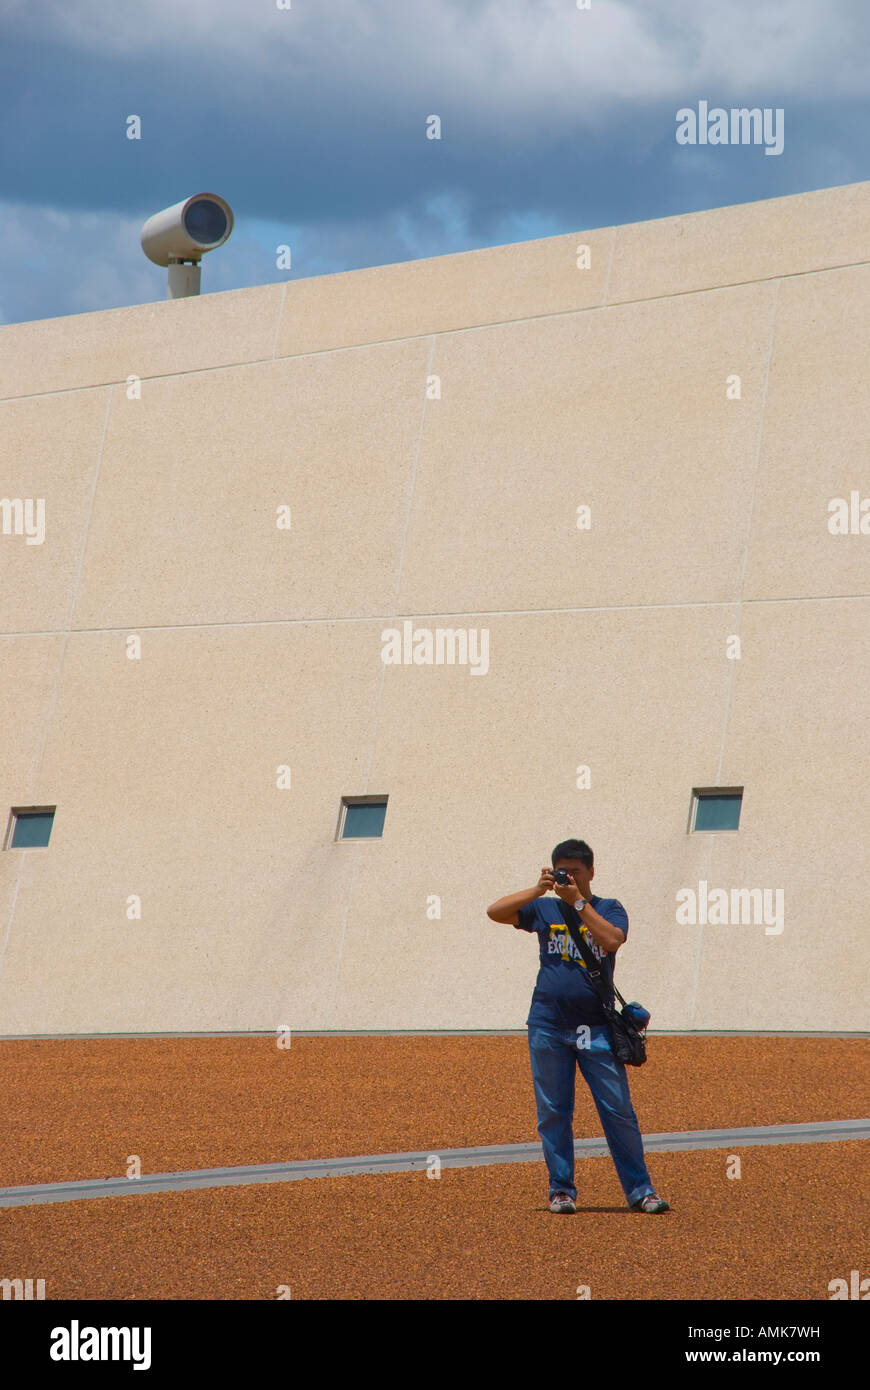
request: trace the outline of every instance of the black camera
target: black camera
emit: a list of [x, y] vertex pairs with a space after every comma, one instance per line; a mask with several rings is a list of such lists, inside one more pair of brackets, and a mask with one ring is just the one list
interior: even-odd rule
[[563, 870], [555, 871], [554, 880], [555, 878], [555, 883], [561, 886], [567, 886], [569, 883], [569, 876], [567, 872]]

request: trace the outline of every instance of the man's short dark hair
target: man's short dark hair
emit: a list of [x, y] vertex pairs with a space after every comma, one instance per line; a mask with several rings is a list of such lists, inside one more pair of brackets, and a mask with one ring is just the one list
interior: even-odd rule
[[594, 859], [593, 852], [585, 841], [577, 839], [570, 839], [558, 844], [554, 849], [552, 855], [552, 863], [554, 867], [560, 859], [578, 859], [589, 869], [593, 868]]

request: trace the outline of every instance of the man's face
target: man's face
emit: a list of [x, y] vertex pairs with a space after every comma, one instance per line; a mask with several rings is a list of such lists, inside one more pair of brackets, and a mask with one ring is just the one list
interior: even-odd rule
[[554, 873], [563, 870], [571, 876], [580, 891], [584, 892], [584, 886], [587, 886], [592, 875], [592, 871], [580, 859], [559, 859], [554, 866]]

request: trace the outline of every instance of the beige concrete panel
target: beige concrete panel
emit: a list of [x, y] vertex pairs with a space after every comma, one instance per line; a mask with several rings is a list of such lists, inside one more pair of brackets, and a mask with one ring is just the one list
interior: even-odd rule
[[[765, 414], [763, 444], [744, 593], [747, 598], [866, 594], [870, 589], [870, 404], [866, 388], [867, 362], [870, 355], [870, 265], [788, 280], [780, 286], [774, 351]], [[841, 498], [851, 527], [852, 493], [857, 493], [856, 530], [861, 526], [860, 501], [865, 500], [864, 534], [832, 534], [829, 528], [831, 500]]]
[[126, 381], [131, 374], [144, 378], [271, 358], [284, 286], [278, 284], [223, 292], [0, 327], [0, 399]]
[[[560, 313], [603, 304], [613, 228], [595, 230], [289, 282], [276, 351], [281, 356], [443, 332], [471, 326]], [[577, 253], [585, 245], [589, 253]]]
[[[0, 755], [0, 845], [5, 845], [12, 806], [34, 806], [46, 804], [36, 791], [40, 784], [37, 772], [46, 725], [50, 715], [63, 642], [63, 637], [3, 636], [0, 640], [0, 727], [4, 732]], [[0, 851], [0, 978], [9, 941], [10, 927], [20, 887], [20, 873], [24, 857], [21, 851]]]
[[[438, 339], [431, 371], [440, 376], [442, 397], [427, 404], [400, 595], [401, 612], [477, 611], [732, 599], [739, 588], [755, 470], [765, 372], [771, 336], [774, 286], [764, 285], [488, 329]], [[742, 399], [726, 400], [726, 379], [736, 371], [742, 378]], [[577, 508], [591, 507], [591, 529], [579, 530]]]
[[715, 835], [708, 880], [711, 887], [770, 889], [769, 907], [776, 910], [775, 890], [783, 890], [783, 931], [778, 934], [754, 923], [704, 926], [695, 1026], [744, 1028], [867, 1030], [870, 1026], [870, 977], [867, 944], [870, 915], [864, 890], [870, 823], [866, 770], [870, 762], [870, 725], [867, 715], [870, 663], [867, 641], [870, 599], [754, 605], [744, 608], [742, 658], [735, 666], [735, 684], [721, 784], [747, 784], [738, 835]]
[[[422, 414], [429, 344], [418, 341], [378, 346], [367, 351], [280, 362], [146, 383], [139, 401], [120, 395], [110, 421], [75, 617], [76, 627], [256, 621], [382, 613], [392, 608], [412, 470]], [[290, 506], [290, 530], [277, 529], [278, 506]]]
[[[729, 675], [723, 635], [735, 622], [732, 610], [696, 608], [588, 614], [571, 639], [565, 617], [547, 615], [490, 618], [490, 670], [476, 677], [467, 666], [387, 666], [371, 783], [390, 792], [384, 841], [361, 852], [342, 958], [335, 1027], [523, 1027], [537, 970], [536, 940], [486, 918], [489, 903], [533, 884], [556, 843], [572, 835], [587, 839], [596, 855], [596, 892], [621, 899], [630, 917], [629, 939], [619, 958], [620, 987], [652, 1009], [659, 1027], [688, 1027], [695, 959], [674, 927], [672, 884], [681, 882], [691, 786], [715, 776]], [[427, 917], [429, 894], [441, 897], [441, 920]], [[591, 787], [577, 788], [577, 768], [590, 767]]]
[[[4, 732], [0, 754], [0, 845], [5, 845], [12, 806], [40, 806], [53, 804], [52, 789], [40, 778], [39, 769], [44, 738], [53, 708], [54, 694], [62, 658], [64, 636], [0, 636], [0, 727]], [[42, 851], [0, 850], [0, 992], [2, 988], [4, 960], [8, 951], [14, 915], [21, 887], [21, 876], [29, 855]], [[4, 1029], [0, 1009], [0, 1033]]]
[[110, 395], [107, 389], [37, 399], [0, 403], [0, 451], [4, 460], [0, 497], [8, 499], [10, 508], [0, 508], [0, 632], [59, 630], [67, 626], [77, 579]]
[[[147, 633], [140, 661], [127, 660], [122, 635], [73, 635], [69, 640], [58, 707], [35, 792], [58, 803], [55, 829], [48, 849], [8, 852], [26, 858], [0, 986], [0, 1033], [327, 1027], [338, 957], [336, 935], [349, 899], [346, 846], [334, 846], [340, 795], [364, 792], [380, 674], [376, 629], [360, 623]], [[141, 920], [127, 919], [128, 897], [141, 897]], [[281, 765], [290, 766], [290, 788], [275, 786]]]
[[[0, 979], [2, 979], [2, 969], [3, 961], [8, 945], [11, 923], [19, 887], [19, 872], [18, 855], [13, 863], [8, 863], [6, 854], [0, 854]], [[3, 830], [5, 835], [6, 823], [4, 818]]]
[[870, 212], [870, 181], [617, 227], [607, 303], [647, 299], [823, 269], [866, 261], [870, 252], [867, 229]]
[[[619, 956], [619, 988], [651, 1009], [656, 1027], [867, 1027], [860, 1007], [866, 924], [854, 897], [854, 866], [866, 839], [867, 815], [859, 777], [868, 749], [853, 703], [866, 686], [866, 657], [814, 693], [793, 680], [808, 637], [821, 669], [837, 673], [836, 656], [865, 630], [853, 613], [848, 630], [819, 617], [806, 631], [806, 604], [746, 609], [744, 664], [735, 668], [722, 658], [723, 633], [737, 626], [732, 609], [695, 608], [592, 614], [576, 647], [565, 647], [563, 620], [552, 616], [493, 619], [489, 674], [474, 677], [467, 667], [380, 667], [380, 624], [344, 624], [150, 634], [142, 663], [126, 662], [120, 637], [72, 636], [58, 714], [35, 795], [59, 803], [50, 850], [18, 852], [22, 874], [0, 993], [0, 1032], [346, 1027], [522, 1027], [536, 971], [535, 941], [487, 920], [486, 903], [531, 882], [558, 838], [581, 834], [597, 853], [596, 891], [621, 898], [630, 915], [629, 941]], [[677, 925], [674, 893], [704, 878], [712, 886], [785, 888], [787, 916], [782, 938], [748, 925], [730, 929]], [[692, 785], [747, 785], [744, 819], [737, 836], [685, 833]], [[384, 841], [333, 844], [339, 795], [389, 793]], [[793, 894], [838, 927], [836, 937], [795, 938], [790, 907]], [[368, 741], [381, 675], [384, 693], [375, 762], [368, 773]], [[807, 953], [828, 945], [818, 990], [807, 990]], [[726, 758], [719, 769], [723, 710], [730, 678], [735, 685]], [[292, 767], [292, 789], [273, 792], [275, 767], [285, 759]], [[142, 922], [125, 919], [127, 894], [143, 898]], [[818, 868], [820, 824], [832, 827], [823, 872]], [[441, 921], [426, 916], [430, 893], [442, 898]], [[574, 785], [581, 762], [592, 770], [589, 790]]]
[[[43, 805], [36, 795], [40, 756], [48, 722], [52, 715], [54, 695], [61, 664], [64, 638], [60, 636], [0, 636], [0, 727], [4, 732], [0, 755], [0, 844], [5, 837], [9, 809], [14, 805]], [[0, 853], [0, 876], [7, 871], [4, 854]]]

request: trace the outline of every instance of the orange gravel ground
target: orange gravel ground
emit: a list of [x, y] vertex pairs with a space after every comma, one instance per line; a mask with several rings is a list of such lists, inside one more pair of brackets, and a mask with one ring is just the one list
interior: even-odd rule
[[[842, 1142], [737, 1149], [743, 1175], [726, 1177], [727, 1150], [649, 1155], [652, 1180], [675, 1209], [658, 1218], [629, 1213], [610, 1158], [580, 1160], [576, 1169], [581, 1208], [575, 1216], [555, 1217], [546, 1210], [547, 1173], [542, 1162], [443, 1171], [436, 1181], [419, 1172], [101, 1199], [0, 1210], [2, 1277], [44, 1278], [47, 1299], [274, 1299], [283, 1284], [295, 1299], [576, 1299], [581, 1284], [597, 1299], [829, 1299], [828, 1282], [868, 1268], [868, 1143]], [[392, 1037], [296, 1038], [285, 1051], [270, 1038], [42, 1040], [0, 1042], [4, 1086], [0, 1112], [0, 1186], [120, 1175], [130, 1154], [139, 1153], [144, 1172], [537, 1140], [526, 1037]], [[649, 1064], [628, 1074], [641, 1127], [648, 1132], [863, 1117], [867, 1112], [870, 1048], [866, 1039], [743, 1037], [651, 1037]], [[590, 1096], [578, 1077], [575, 1136], [601, 1134]]]
[[[538, 1141], [526, 1036], [396, 1036], [296, 1037], [288, 1049], [278, 1049], [275, 1038], [89, 1039], [0, 1042], [0, 1187], [124, 1175], [129, 1154], [139, 1154], [143, 1173], [330, 1157]], [[633, 1100], [642, 1131], [653, 1132], [857, 1118], [870, 1114], [870, 1039], [650, 1036], [648, 1064], [629, 1073]], [[578, 1074], [575, 1137], [601, 1136], [601, 1128], [587, 1088]]]
[[576, 1215], [556, 1216], [548, 1213], [543, 1164], [514, 1164], [443, 1171], [436, 1181], [419, 1172], [113, 1198], [0, 1210], [3, 1275], [46, 1279], [45, 1299], [275, 1300], [283, 1284], [294, 1300], [419, 1300], [494, 1299], [577, 1300], [579, 1286], [587, 1286], [592, 1300], [828, 1300], [830, 1280], [870, 1269], [866, 1217], [870, 1193], [866, 1143], [851, 1141], [739, 1149], [742, 1177], [726, 1177], [726, 1150], [650, 1155], [652, 1179], [675, 1208], [660, 1217], [629, 1212], [609, 1158], [584, 1159], [576, 1169], [581, 1206]]

